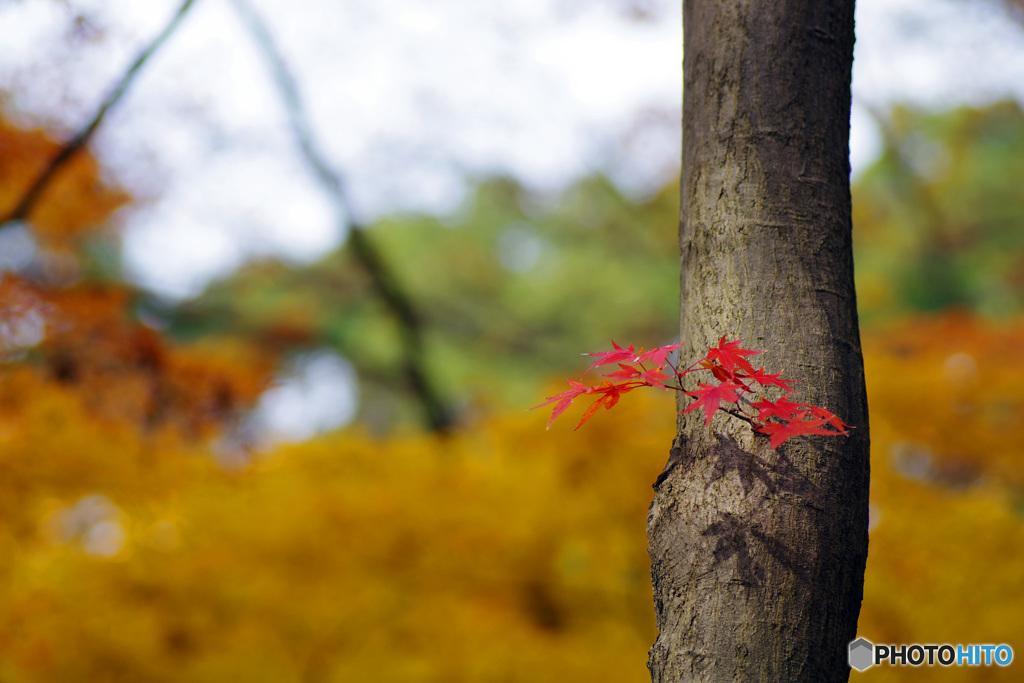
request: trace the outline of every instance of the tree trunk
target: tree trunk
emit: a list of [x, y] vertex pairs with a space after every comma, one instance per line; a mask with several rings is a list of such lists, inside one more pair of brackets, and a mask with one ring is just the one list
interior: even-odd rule
[[853, 279], [848, 153], [854, 0], [775, 0], [686, 0], [684, 6], [684, 95], [680, 238], [682, 255], [681, 336], [687, 356], [700, 356], [722, 336], [745, 339], [744, 348], [763, 349], [766, 369], [801, 378], [794, 400], [824, 406], [855, 427], [850, 437], [797, 437], [774, 451], [743, 422], [720, 412], [706, 429], [698, 410], [680, 417], [672, 455], [658, 484], [647, 522], [659, 635], [650, 652], [649, 665], [655, 683], [682, 681], [844, 681], [848, 679], [847, 643], [855, 638], [867, 551], [867, 509], [869, 478], [867, 409]]

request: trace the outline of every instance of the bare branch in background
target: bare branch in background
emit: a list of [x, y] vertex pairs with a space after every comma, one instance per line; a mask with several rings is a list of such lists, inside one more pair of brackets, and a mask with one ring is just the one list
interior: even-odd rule
[[304, 158], [330, 196], [340, 221], [349, 226], [348, 238], [355, 260], [367, 273], [374, 289], [396, 321], [399, 328], [403, 353], [403, 365], [410, 387], [422, 406], [428, 427], [435, 431], [444, 432], [453, 424], [453, 414], [443, 400], [425, 368], [422, 322], [407, 292], [403, 289], [393, 271], [370, 239], [357, 217], [343, 176], [331, 166], [317, 144], [295, 80], [265, 23], [247, 0], [234, 0], [235, 6], [267, 61], [287, 110], [290, 124]]
[[56, 175], [74, 156], [79, 150], [86, 146], [108, 112], [122, 97], [148, 59], [162, 46], [178, 27], [195, 0], [185, 0], [164, 29], [138, 56], [122, 77], [119, 83], [103, 102], [91, 121], [69, 141], [64, 145], [22, 197], [20, 201], [10, 214], [0, 224], [0, 231], [9, 226], [14, 222], [26, 220], [49, 184]]
[[1024, 0], [1003, 0], [1009, 15], [1020, 24], [1024, 28]]

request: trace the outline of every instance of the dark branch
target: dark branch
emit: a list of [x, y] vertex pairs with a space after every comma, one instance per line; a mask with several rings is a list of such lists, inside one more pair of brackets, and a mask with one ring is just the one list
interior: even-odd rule
[[343, 176], [331, 166], [317, 144], [302, 102], [296, 81], [263, 20], [247, 0], [234, 0], [235, 6], [267, 61], [286, 108], [291, 127], [304, 158], [331, 197], [340, 220], [348, 224], [350, 246], [356, 261], [366, 271], [374, 289], [398, 324], [403, 352], [403, 364], [410, 388], [421, 403], [429, 429], [445, 432], [453, 423], [452, 415], [429, 376], [424, 363], [424, 347], [421, 319], [397, 278], [358, 220]]
[[24, 194], [18, 204], [0, 226], [1, 231], [13, 222], [26, 220], [39, 199], [54, 177], [74, 156], [79, 150], [86, 146], [110, 109], [119, 101], [138, 74], [142, 67], [155, 51], [161, 47], [177, 28], [195, 0], [185, 0], [181, 6], [164, 29], [139, 55], [122, 77], [119, 83], [103, 102], [91, 121], [70, 140], [66, 143]]

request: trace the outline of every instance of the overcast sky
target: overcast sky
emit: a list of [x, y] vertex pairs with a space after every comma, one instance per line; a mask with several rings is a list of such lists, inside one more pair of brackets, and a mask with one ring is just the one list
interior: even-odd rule
[[[468, 177], [497, 172], [513, 174], [530, 187], [551, 192], [590, 171], [605, 170], [635, 193], [649, 190], [675, 171], [679, 154], [678, 120], [681, 97], [681, 3], [658, 0], [521, 0], [498, 2], [455, 0], [382, 0], [375, 2], [324, 0], [255, 0], [296, 74], [317, 135], [335, 167], [347, 177], [360, 217], [396, 210], [448, 211], [462, 199]], [[271, 253], [298, 260], [312, 259], [344, 239], [325, 199], [298, 156], [267, 68], [228, 0], [197, 0], [191, 13], [100, 130], [94, 147], [115, 176], [146, 201], [125, 214], [127, 260], [137, 280], [173, 298], [194, 294], [211, 277], [227, 273], [246, 257]], [[939, 107], [1024, 95], [1024, 32], [984, 3], [961, 0], [859, 0], [854, 99], [880, 107], [899, 100]], [[24, 0], [0, 5], [0, 81], [16, 111], [66, 134], [84, 124], [139, 49], [160, 31], [179, 4], [177, 0]], [[879, 143], [869, 118], [854, 104], [852, 156], [855, 172], [871, 161]]]

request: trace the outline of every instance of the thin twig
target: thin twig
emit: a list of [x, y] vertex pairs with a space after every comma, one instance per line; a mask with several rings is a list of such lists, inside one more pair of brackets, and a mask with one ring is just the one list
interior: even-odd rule
[[[727, 408], [727, 407], [720, 405], [716, 410], [721, 411], [745, 421], [753, 427], [758, 426], [758, 423], [754, 421], [752, 417], [740, 410]], [[684, 389], [680, 386], [674, 385], [666, 385], [666, 389], [674, 390], [680, 393], [686, 393]], [[740, 396], [740, 400], [750, 404], [744, 397]]]
[[86, 146], [110, 109], [120, 100], [143, 66], [152, 55], [175, 31], [195, 0], [185, 0], [165, 28], [138, 56], [122, 77], [119, 83], [103, 102], [90, 122], [66, 143], [24, 194], [18, 204], [0, 225], [0, 231], [16, 222], [26, 220], [45, 190], [56, 175], [74, 156], [79, 150]]
[[317, 143], [303, 105], [296, 81], [265, 23], [247, 0], [234, 0], [235, 7], [267, 61], [286, 108], [291, 127], [304, 158], [331, 197], [341, 220], [349, 225], [348, 237], [355, 259], [366, 272], [376, 292], [398, 324], [403, 352], [403, 364], [410, 387], [421, 403], [429, 429], [441, 432], [447, 431], [453, 423], [452, 413], [441, 398], [424, 365], [424, 347], [421, 318], [395, 275], [358, 220], [343, 176], [331, 166]]
[[746, 422], [752, 426], [750, 427], [755, 427], [759, 425], [749, 416], [741, 411], [734, 409], [726, 408], [720, 405], [718, 409], [732, 416], [736, 417]]

